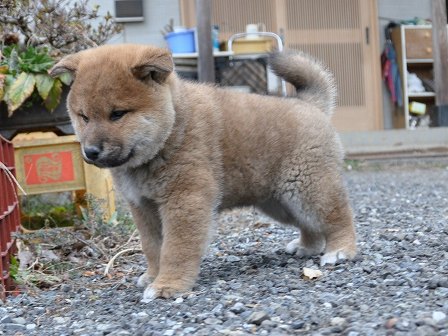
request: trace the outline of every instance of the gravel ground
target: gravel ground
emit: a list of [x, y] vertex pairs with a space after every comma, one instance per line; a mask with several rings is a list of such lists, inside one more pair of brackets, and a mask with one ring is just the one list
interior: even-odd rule
[[[355, 260], [334, 266], [320, 267], [318, 258], [299, 259], [284, 252], [285, 244], [299, 235], [291, 229], [279, 225], [252, 209], [227, 212], [219, 216], [219, 230], [203, 262], [200, 277], [194, 291], [176, 299], [168, 300], [161, 299], [148, 303], [140, 302], [142, 290], [135, 287], [135, 280], [143, 269], [143, 257], [139, 253], [125, 257], [120, 257], [114, 269], [114, 276], [109, 278], [101, 276], [105, 265], [92, 265], [99, 272], [77, 273], [68, 277], [63, 284], [46, 290], [21, 295], [10, 299], [0, 307], [0, 330], [6, 335], [246, 335], [377, 335], [448, 335], [448, 161], [428, 162], [424, 164], [420, 160], [404, 164], [372, 164], [367, 167], [354, 167], [345, 174], [355, 214], [360, 252]], [[308, 280], [303, 277], [303, 267], [320, 269], [323, 274], [319, 279]]]

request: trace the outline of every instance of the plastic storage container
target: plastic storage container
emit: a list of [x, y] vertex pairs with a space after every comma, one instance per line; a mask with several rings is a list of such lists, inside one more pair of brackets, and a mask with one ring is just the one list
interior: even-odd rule
[[17, 252], [15, 242], [12, 233], [18, 232], [20, 225], [20, 221], [19, 202], [16, 185], [11, 175], [15, 176], [14, 155], [13, 144], [0, 136], [0, 225], [0, 298], [4, 300], [7, 293], [15, 290], [15, 285], [10, 275], [10, 267], [11, 255]]
[[165, 37], [167, 43], [170, 50], [174, 53], [193, 53], [196, 51], [195, 42], [195, 31], [192, 29], [188, 30], [181, 31], [168, 33]]

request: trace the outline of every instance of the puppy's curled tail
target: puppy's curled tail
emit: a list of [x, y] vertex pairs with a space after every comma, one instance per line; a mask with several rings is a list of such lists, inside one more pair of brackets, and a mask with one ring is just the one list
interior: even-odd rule
[[334, 76], [324, 65], [310, 56], [302, 52], [286, 51], [288, 52], [271, 52], [269, 59], [269, 64], [276, 75], [282, 78], [296, 87], [298, 98], [317, 106], [326, 114], [332, 116], [336, 102], [337, 93]]

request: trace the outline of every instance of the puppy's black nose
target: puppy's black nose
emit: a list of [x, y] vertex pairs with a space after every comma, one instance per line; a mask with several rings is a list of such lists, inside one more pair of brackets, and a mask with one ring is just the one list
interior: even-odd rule
[[90, 161], [94, 161], [99, 158], [98, 157], [101, 151], [101, 150], [99, 147], [95, 146], [84, 147], [84, 153], [87, 159], [92, 160]]

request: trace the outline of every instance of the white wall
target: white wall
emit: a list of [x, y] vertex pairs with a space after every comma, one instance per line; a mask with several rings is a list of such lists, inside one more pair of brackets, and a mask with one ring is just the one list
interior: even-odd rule
[[[384, 30], [388, 23], [391, 21], [410, 20], [416, 17], [427, 19], [431, 18], [431, 0], [377, 0], [380, 35], [380, 42], [381, 48], [383, 48], [385, 39]], [[391, 102], [390, 95], [383, 82], [383, 101], [384, 123], [384, 128], [387, 129], [393, 128], [392, 119], [393, 112], [395, 108]]]
[[[170, 18], [174, 19], [174, 25], [180, 25], [180, 15], [179, 0], [143, 0], [144, 12], [144, 21], [135, 23], [124, 23], [124, 31], [120, 34], [112, 38], [108, 43], [131, 43], [150, 44], [158, 46], [166, 46], [165, 42], [160, 32], [167, 23], [168, 25]], [[99, 4], [100, 8], [100, 14], [104, 15], [108, 11], [113, 15], [115, 15], [114, 8], [114, 0], [90, 0], [88, 4], [93, 5]]]
[[[172, 17], [175, 25], [180, 25], [180, 13], [179, 0], [144, 0], [144, 22], [136, 23], [124, 23], [124, 32], [119, 35], [112, 38], [110, 43], [134, 43], [151, 44], [159, 46], [166, 46], [165, 42], [160, 32]], [[384, 29], [390, 21], [410, 20], [416, 17], [425, 18], [430, 18], [431, 14], [431, 0], [377, 0], [378, 12], [379, 17], [380, 41], [381, 49], [384, 44]], [[394, 108], [387, 90], [383, 82], [383, 99], [384, 127], [388, 129], [393, 127], [392, 120], [392, 115]], [[91, 5], [97, 4], [100, 5], [100, 13], [104, 14], [109, 11], [114, 15], [114, 0], [90, 0]]]

